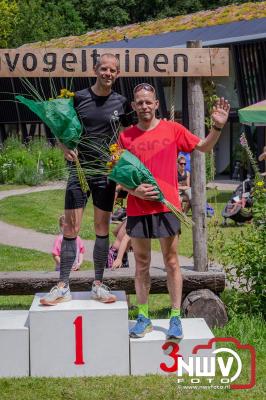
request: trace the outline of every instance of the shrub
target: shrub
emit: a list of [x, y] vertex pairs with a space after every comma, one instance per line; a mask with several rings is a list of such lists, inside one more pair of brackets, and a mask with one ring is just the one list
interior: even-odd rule
[[38, 139], [33, 140], [27, 145], [21, 143], [19, 139], [12, 137], [6, 140], [0, 154], [0, 183], [11, 183], [32, 185], [36, 185], [48, 180], [61, 179], [66, 176], [66, 168], [63, 155], [60, 149], [51, 146], [45, 141]]
[[[264, 182], [260, 176], [257, 167], [256, 161], [249, 147], [244, 134], [241, 135], [241, 144], [246, 152], [255, 173], [253, 196], [253, 223], [242, 231], [241, 235], [232, 235], [229, 241], [224, 241], [223, 250], [223, 262], [226, 266], [227, 276], [233, 288], [236, 289], [232, 307], [238, 310], [243, 306], [242, 302], [241, 291], [248, 294], [246, 304], [251, 312], [257, 313], [261, 313], [266, 316], [265, 304], [266, 296], [265, 290], [266, 288], [266, 253], [265, 249], [266, 237], [266, 190]], [[218, 245], [222, 246], [221, 240], [223, 236], [216, 234], [216, 240]]]
[[[242, 231], [242, 235], [240, 236], [233, 235], [230, 242], [225, 244], [224, 249], [224, 260], [227, 265], [225, 268], [227, 273], [227, 276], [233, 288], [241, 290], [249, 294], [246, 299], [248, 308], [255, 313], [264, 313], [265, 317], [265, 307], [262, 305], [265, 304], [265, 293], [266, 281], [265, 277], [266, 267], [266, 253], [265, 251], [266, 235], [265, 229], [257, 228], [254, 224]], [[241, 297], [236, 293], [233, 308], [238, 309], [242, 307], [241, 302]]]
[[205, 159], [206, 177], [206, 183], [210, 183], [209, 182], [214, 180], [215, 175], [216, 171], [215, 164], [215, 156], [213, 151], [209, 151], [211, 152], [205, 153]]

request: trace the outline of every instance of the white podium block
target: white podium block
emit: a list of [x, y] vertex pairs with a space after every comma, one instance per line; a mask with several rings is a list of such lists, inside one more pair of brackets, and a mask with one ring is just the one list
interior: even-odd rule
[[30, 354], [31, 376], [62, 377], [115, 375], [129, 375], [129, 369], [128, 309], [125, 292], [113, 292], [117, 297], [117, 302], [110, 304], [105, 304], [90, 299], [90, 292], [72, 292], [72, 301], [59, 304], [55, 306], [41, 306], [39, 301], [43, 294], [36, 294], [30, 310]]
[[29, 376], [29, 338], [28, 319], [29, 311], [19, 310], [17, 311], [13, 310], [8, 311], [0, 311], [0, 377], [18, 377]]
[[[184, 362], [188, 362], [188, 358], [193, 356], [192, 351], [194, 346], [208, 343], [209, 339], [213, 338], [214, 336], [203, 318], [188, 318], [186, 319], [182, 319], [183, 337], [181, 341], [171, 340], [166, 340], [166, 334], [169, 327], [169, 320], [152, 320], [153, 331], [147, 334], [142, 338], [136, 339], [130, 338], [130, 348], [131, 370], [131, 375], [160, 374], [176, 374], [175, 362], [177, 354], [182, 356]], [[211, 355], [212, 350], [207, 349], [203, 349], [200, 354], [206, 356]], [[134, 321], [129, 321], [129, 327], [133, 325]]]

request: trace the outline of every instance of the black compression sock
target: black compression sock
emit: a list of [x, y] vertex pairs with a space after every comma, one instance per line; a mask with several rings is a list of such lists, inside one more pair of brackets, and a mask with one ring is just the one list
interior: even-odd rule
[[103, 236], [96, 235], [96, 239], [93, 252], [93, 256], [95, 272], [95, 280], [97, 280], [102, 281], [105, 267], [107, 262], [108, 257], [109, 245], [109, 235]]
[[64, 282], [67, 286], [69, 283], [69, 279], [70, 273], [76, 257], [76, 255], [77, 247], [76, 238], [67, 238], [63, 237], [62, 246], [61, 245], [60, 266], [60, 282]]

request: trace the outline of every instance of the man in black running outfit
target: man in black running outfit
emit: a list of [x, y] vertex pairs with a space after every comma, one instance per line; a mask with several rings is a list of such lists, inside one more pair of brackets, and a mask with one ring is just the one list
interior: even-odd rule
[[[92, 298], [107, 303], [113, 302], [117, 299], [102, 282], [104, 269], [107, 261], [109, 246], [109, 223], [115, 195], [115, 183], [111, 181], [105, 176], [95, 176], [88, 179], [89, 191], [86, 193], [82, 192], [77, 175], [71, 167], [66, 190], [65, 201], [65, 220], [61, 253], [60, 277], [58, 285], [52, 288], [49, 294], [39, 301], [44, 305], [54, 305], [60, 302], [71, 300], [69, 285], [69, 276], [76, 254], [76, 238], [80, 229], [83, 213], [88, 197], [92, 195], [94, 210], [94, 225], [96, 237], [93, 256], [95, 271], [95, 280], [92, 287]], [[94, 85], [75, 93], [74, 105], [83, 127], [82, 139], [78, 147], [78, 153], [60, 144], [66, 159], [70, 164], [78, 157], [82, 165], [86, 168], [86, 163], [95, 164], [101, 155], [99, 150], [102, 145], [110, 142], [120, 122], [124, 126], [131, 125], [131, 110], [126, 98], [111, 89], [119, 73], [119, 60], [112, 54], [102, 54], [95, 66], [96, 81]]]

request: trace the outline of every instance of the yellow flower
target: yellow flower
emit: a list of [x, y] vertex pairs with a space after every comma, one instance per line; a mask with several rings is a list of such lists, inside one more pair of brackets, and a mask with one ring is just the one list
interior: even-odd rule
[[74, 96], [74, 92], [68, 91], [70, 90], [63, 88], [65, 89], [61, 89], [60, 91], [60, 95], [57, 96], [57, 98], [69, 98]]
[[111, 154], [116, 153], [118, 151], [119, 147], [117, 143], [115, 144], [113, 144], [109, 146], [109, 150]]
[[263, 181], [259, 181], [255, 184], [259, 187], [260, 187], [264, 186], [264, 182]]
[[113, 164], [112, 162], [107, 162], [106, 165], [108, 168], [111, 168]]

